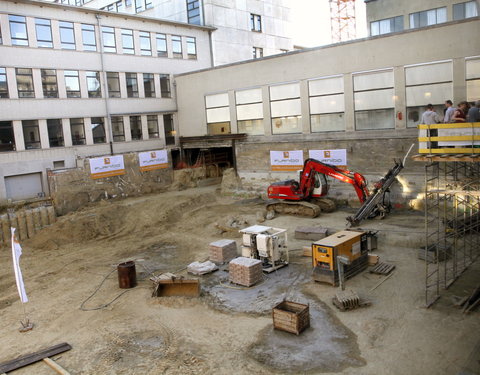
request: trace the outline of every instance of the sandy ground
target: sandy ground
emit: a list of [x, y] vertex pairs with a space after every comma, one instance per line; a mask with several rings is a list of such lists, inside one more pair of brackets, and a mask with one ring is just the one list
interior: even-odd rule
[[[256, 214], [263, 206], [255, 200], [242, 200], [220, 196], [217, 185], [99, 204], [60, 218], [58, 222], [23, 244], [24, 254], [21, 261], [29, 302], [25, 307], [36, 328], [26, 334], [17, 331], [23, 312], [15, 287], [9, 249], [1, 249], [0, 256], [0, 362], [63, 342], [71, 343], [73, 349], [54, 358], [73, 374], [142, 374], [300, 374], [304, 373], [381, 374], [436, 374], [479, 373], [480, 333], [480, 312], [464, 315], [452, 305], [449, 295], [467, 295], [479, 281], [479, 264], [474, 264], [433, 308], [424, 309], [424, 262], [416, 258], [417, 248], [422, 244], [423, 215], [399, 211], [382, 221], [367, 221], [362, 227], [380, 230], [378, 253], [382, 260], [396, 264], [394, 275], [372, 291], [384, 277], [365, 272], [347, 281], [347, 287], [372, 300], [372, 306], [347, 312], [339, 312], [330, 304], [337, 288], [312, 282], [310, 277], [311, 261], [298, 250], [309, 241], [293, 240], [294, 228], [300, 225], [321, 225], [338, 230], [345, 228], [345, 217], [351, 212], [339, 211], [313, 219], [280, 216], [264, 224], [289, 229], [291, 265], [271, 275], [259, 286], [244, 291], [226, 287], [228, 275], [223, 269], [202, 278], [202, 297], [193, 299], [176, 297], [151, 298], [150, 273], [179, 272], [190, 262], [207, 259], [209, 242], [231, 236], [219, 234], [213, 223], [226, 224], [231, 217], [241, 218], [251, 225], [256, 223]], [[285, 298], [310, 304], [312, 327], [299, 337], [272, 330], [271, 306]], [[116, 264], [131, 259], [136, 260], [138, 287], [126, 291], [118, 288]], [[17, 374], [53, 374], [52, 370], [41, 362], [13, 372]], [[84, 304], [85, 309], [92, 309], [119, 298], [105, 308], [84, 312], [78, 308], [106, 279], [93, 297]]]

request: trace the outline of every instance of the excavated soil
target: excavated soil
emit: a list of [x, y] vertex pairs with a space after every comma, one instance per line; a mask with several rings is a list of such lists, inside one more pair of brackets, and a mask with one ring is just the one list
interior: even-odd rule
[[[331, 300], [338, 289], [311, 281], [311, 258], [301, 256], [301, 248], [310, 242], [293, 239], [295, 226], [323, 225], [336, 231], [345, 228], [345, 217], [352, 213], [339, 211], [314, 219], [282, 216], [261, 223], [289, 230], [290, 265], [266, 277], [260, 285], [247, 289], [238, 289], [229, 284], [225, 265], [215, 273], [200, 277], [203, 292], [199, 298], [172, 297], [152, 298], [151, 274], [173, 272], [187, 277], [185, 268], [190, 262], [207, 260], [209, 243], [222, 238], [238, 238], [236, 227], [256, 224], [264, 207], [260, 199], [243, 200], [221, 196], [219, 187], [214, 186], [176, 191], [124, 200], [101, 202], [65, 216], [23, 244], [22, 268], [29, 301], [25, 306], [28, 316], [35, 326], [31, 332], [18, 333], [19, 320], [23, 318], [23, 309], [19, 301], [11, 265], [11, 251], [4, 248], [0, 250], [0, 312], [1, 362], [63, 342], [71, 343], [73, 349], [53, 358], [73, 374], [85, 375], [230, 374], [376, 374], [456, 374], [462, 371], [475, 372], [480, 326], [479, 311], [465, 316], [444, 298], [430, 310], [423, 307], [424, 263], [416, 258], [417, 249], [423, 242], [423, 216], [410, 212], [395, 212], [383, 221], [369, 221], [361, 224], [366, 229], [380, 230], [378, 253], [382, 260], [396, 264], [393, 276], [374, 289], [383, 277], [365, 272], [347, 281], [347, 286], [372, 300], [372, 306], [342, 313], [332, 307]], [[310, 304], [312, 326], [299, 336], [272, 330], [271, 308], [284, 298]], [[138, 286], [128, 290], [118, 289], [116, 264], [135, 259]], [[479, 282], [479, 265], [475, 263], [448, 292], [463, 296]], [[37, 363], [14, 372], [19, 375], [26, 374], [45, 375], [53, 373], [44, 363]]]

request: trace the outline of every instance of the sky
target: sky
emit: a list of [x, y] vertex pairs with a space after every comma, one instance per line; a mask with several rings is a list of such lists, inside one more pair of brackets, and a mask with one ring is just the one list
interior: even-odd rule
[[[332, 43], [331, 42], [330, 7], [329, 0], [290, 0], [290, 4], [292, 13], [293, 26], [293, 39], [294, 45], [309, 47], [313, 47]], [[361, 38], [367, 36], [366, 23], [366, 16], [364, 0], [356, 0], [355, 6], [357, 38]]]

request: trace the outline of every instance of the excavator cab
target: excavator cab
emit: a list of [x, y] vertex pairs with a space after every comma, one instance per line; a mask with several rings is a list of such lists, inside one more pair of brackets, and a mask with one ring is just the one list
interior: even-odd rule
[[311, 196], [314, 197], [322, 197], [328, 194], [328, 183], [325, 175], [321, 173], [315, 173], [314, 182], [314, 187]]

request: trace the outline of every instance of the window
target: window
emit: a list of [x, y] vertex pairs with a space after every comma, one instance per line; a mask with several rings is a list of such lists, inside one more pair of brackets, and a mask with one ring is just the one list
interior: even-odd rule
[[156, 115], [147, 115], [147, 119], [148, 129], [149, 138], [159, 138], [158, 121], [158, 116]]
[[142, 132], [141, 117], [139, 116], [130, 116], [130, 123], [131, 139], [134, 140], [141, 140], [142, 138]]
[[44, 98], [58, 98], [58, 90], [56, 70], [53, 70], [41, 69], [41, 74], [43, 94]]
[[100, 117], [94, 117], [96, 118], [91, 118], [91, 127], [93, 138], [93, 143], [96, 144], [102, 143], [106, 143], [105, 128], [104, 123], [104, 119]]
[[181, 36], [178, 36], [172, 35], [172, 45], [173, 57], [176, 58], [182, 58], [182, 47]]
[[108, 91], [109, 97], [114, 98], [119, 98], [121, 97], [120, 86], [119, 77], [119, 73], [115, 72], [107, 72], [107, 81]]
[[63, 131], [61, 119], [47, 119], [47, 127], [50, 147], [63, 147], [64, 145]]
[[35, 96], [33, 80], [32, 72], [32, 68], [16, 68], [16, 76], [17, 82], [18, 98], [34, 98]]
[[138, 97], [138, 88], [137, 73], [126, 73], [127, 96], [131, 98], [136, 97]]
[[26, 24], [26, 20], [24, 16], [9, 15], [10, 32], [12, 45], [24, 46], [28, 46], [28, 37]]
[[66, 71], [68, 70], [64, 71], [67, 98], [80, 98], [81, 96], [79, 81], [79, 72], [77, 71]]
[[170, 79], [168, 74], [160, 74], [160, 79], [161, 97], [164, 98], [170, 98], [171, 96], [170, 83]]
[[61, 45], [62, 49], [70, 49], [74, 51], [75, 47], [74, 26], [73, 23], [69, 22], [60, 21], [59, 23], [60, 29], [60, 35]]
[[96, 44], [95, 29], [94, 25], [84, 24], [82, 24], [82, 32], [83, 50], [86, 51], [97, 51]]
[[[127, 7], [131, 7], [132, 5], [132, 0], [125, 0], [125, 6]], [[123, 118], [122, 120], [122, 125], [123, 123]]]
[[371, 22], [370, 26], [370, 30], [371, 36], [373, 36], [391, 33], [401, 31], [403, 30], [403, 16], [394, 17], [382, 20]]
[[143, 11], [152, 7], [152, 5], [151, 0], [135, 0], [135, 12], [137, 13]]
[[152, 55], [151, 48], [150, 33], [141, 31], [139, 32], [140, 42], [141, 55], [146, 55], [150, 56]]
[[253, 57], [254, 59], [263, 57], [263, 48], [255, 47], [253, 47]]
[[163, 115], [164, 127], [164, 131], [165, 135], [166, 145], [174, 145], [175, 143], [175, 133], [173, 123], [173, 115], [171, 114], [165, 114], [167, 115]]
[[119, 1], [118, 1], [115, 3], [116, 7], [116, 11], [118, 12], [122, 12], [123, 10], [123, 1], [121, 0]]
[[200, 9], [199, 0], [187, 0], [187, 9], [188, 23], [191, 24], [201, 25]]
[[144, 91], [145, 95], [146, 98], [150, 98], [155, 97], [155, 93], [154, 76], [152, 73], [144, 73], [143, 76]]
[[262, 32], [261, 17], [260, 15], [252, 14], [250, 14], [250, 23], [251, 31], [253, 31]]
[[470, 59], [466, 60], [466, 75], [467, 101], [473, 101], [480, 99], [480, 58]]
[[410, 28], [415, 28], [424, 27], [437, 24], [447, 22], [447, 7], [442, 8], [434, 9], [410, 14]]
[[[0, 98], [9, 98], [8, 86], [6, 72], [6, 68], [0, 68]], [[0, 140], [1, 142], [1, 138]]]
[[123, 53], [128, 54], [133, 54], [135, 53], [134, 48], [133, 31], [131, 30], [126, 29], [122, 29], [121, 33], [122, 39], [122, 41]]
[[453, 20], [457, 20], [474, 17], [478, 16], [478, 11], [476, 1], [469, 1], [467, 2], [455, 4], [453, 6]]
[[270, 95], [271, 120], [272, 122], [272, 134], [285, 134], [302, 133], [301, 113], [300, 92], [300, 87], [299, 83], [291, 83], [287, 84], [282, 84], [269, 87]]
[[35, 25], [37, 41], [37, 47], [53, 48], [52, 36], [51, 29], [51, 23], [49, 19], [45, 19], [35, 18]]
[[38, 120], [23, 120], [22, 123], [23, 132], [25, 145], [25, 149], [41, 149], [39, 126], [38, 125]]
[[101, 93], [100, 72], [88, 71], [86, 73], [87, 86], [88, 96], [90, 98], [98, 98], [102, 96]]
[[72, 140], [72, 145], [85, 145], [86, 143], [85, 137], [84, 122], [83, 118], [71, 118], [70, 120], [70, 124]]
[[264, 117], [263, 113], [262, 92], [261, 88], [254, 88], [256, 89], [243, 90], [235, 92], [236, 105], [238, 132], [241, 133], [245, 133], [251, 135], [264, 135], [263, 117]]
[[230, 119], [229, 100], [228, 93], [221, 93], [219, 94], [205, 95], [205, 103], [207, 123], [207, 127], [208, 135], [225, 134], [230, 134]]
[[162, 57], [167, 56], [167, 42], [166, 35], [157, 33], [156, 36], [157, 51], [157, 55], [158, 57]]
[[308, 81], [309, 93], [310, 116], [311, 132], [345, 131], [344, 108], [344, 79], [342, 75], [337, 77], [331, 77], [312, 80]]
[[196, 43], [196, 39], [193, 37], [186, 37], [187, 50], [188, 58], [191, 59], [195, 59], [197, 58]]
[[11, 121], [0, 121], [0, 152], [11, 151], [15, 151], [15, 140], [14, 135], [13, 126]]
[[112, 132], [113, 136], [113, 140], [114, 142], [118, 142], [125, 141], [124, 128], [123, 117], [119, 116], [112, 116], [111, 119]]
[[152, 1], [150, 0], [145, 0], [145, 8], [148, 9], [152, 8], [153, 6]]
[[354, 90], [355, 122], [355, 126], [356, 130], [389, 129], [393, 129], [395, 125], [394, 116], [394, 112], [395, 100], [393, 82], [393, 70], [386, 70], [377, 72], [356, 74], [353, 76]]
[[115, 53], [116, 53], [115, 33], [114, 28], [110, 27], [102, 27], [102, 32], [103, 46], [104, 52]]

